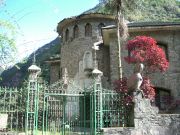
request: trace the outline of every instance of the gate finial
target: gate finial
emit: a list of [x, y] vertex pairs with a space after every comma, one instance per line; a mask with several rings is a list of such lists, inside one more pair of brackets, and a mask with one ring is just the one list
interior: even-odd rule
[[36, 65], [36, 59], [35, 52], [34, 50], [33, 57], [32, 64], [28, 69], [29, 73], [30, 71], [29, 79], [32, 80], [36, 80], [38, 76], [41, 72], [41, 68], [37, 66]]

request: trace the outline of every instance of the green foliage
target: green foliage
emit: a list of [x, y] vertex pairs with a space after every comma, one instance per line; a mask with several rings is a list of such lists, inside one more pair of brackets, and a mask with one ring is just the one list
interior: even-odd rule
[[2, 67], [9, 63], [13, 61], [15, 52], [16, 52], [15, 39], [14, 41], [16, 30], [15, 32], [15, 28], [10, 23], [6, 21], [0, 20], [0, 66]]
[[[122, 0], [123, 4], [122, 5], [122, 10], [125, 17], [128, 21], [180, 21], [180, 1], [174, 0]], [[88, 11], [88, 13], [93, 12], [108, 14], [115, 14], [116, 12], [116, 5], [111, 1], [117, 1], [115, 0], [105, 0], [110, 3], [108, 4], [100, 4], [94, 9]], [[114, 8], [111, 8], [112, 7]]]

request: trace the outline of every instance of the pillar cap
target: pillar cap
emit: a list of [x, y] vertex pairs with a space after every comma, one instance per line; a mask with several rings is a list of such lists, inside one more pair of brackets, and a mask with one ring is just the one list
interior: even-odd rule
[[101, 75], [102, 77], [103, 73], [103, 72], [97, 69], [94, 69], [92, 72], [92, 74], [99, 75]]
[[40, 70], [42, 69], [37, 66], [33, 64], [34, 65], [31, 65], [28, 69], [28, 71], [42, 71]]

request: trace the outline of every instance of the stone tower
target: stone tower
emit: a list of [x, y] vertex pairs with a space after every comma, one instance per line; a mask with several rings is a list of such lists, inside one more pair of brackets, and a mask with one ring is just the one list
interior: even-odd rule
[[[84, 80], [88, 82], [88, 77], [93, 69], [95, 65], [94, 64], [94, 51], [92, 48], [94, 43], [102, 40], [102, 37], [101, 28], [110, 25], [114, 24], [114, 17], [109, 15], [95, 14], [84, 14], [79, 16], [65, 19], [58, 23], [57, 32], [58, 32], [62, 39], [61, 49], [60, 51], [61, 57], [60, 68], [62, 72], [66, 67], [70, 78], [78, 78], [78, 80]], [[100, 49], [97, 53], [98, 68], [102, 71], [104, 76], [103, 77], [106, 81], [107, 83], [110, 77], [109, 72], [109, 70], [110, 70], [108, 65], [110, 64], [109, 55], [109, 48], [102, 45], [102, 44], [98, 44]], [[85, 82], [80, 82], [83, 83]]]

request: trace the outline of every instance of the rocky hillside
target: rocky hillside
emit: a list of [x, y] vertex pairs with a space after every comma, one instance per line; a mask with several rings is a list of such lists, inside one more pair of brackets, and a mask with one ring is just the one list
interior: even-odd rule
[[[24, 80], [26, 80], [28, 76], [28, 72], [27, 70], [28, 68], [32, 63], [34, 57], [34, 53], [32, 53], [29, 57], [25, 59], [20, 63], [18, 63], [14, 66], [6, 70], [2, 73], [0, 77], [1, 77], [0, 85], [3, 86], [21, 86]], [[41, 75], [47, 82], [49, 78], [49, 66], [44, 62], [49, 59], [52, 55], [59, 54], [60, 48], [60, 40], [61, 39], [57, 38], [55, 39], [49, 43], [40, 48], [35, 52], [36, 58], [36, 63], [40, 68], [41, 66], [42, 71], [42, 75]]]
[[[180, 1], [178, 0], [140, 0], [137, 5], [132, 8], [134, 9], [128, 10], [125, 9], [125, 10], [124, 14], [126, 19], [129, 21], [134, 21], [138, 22], [147, 21], [180, 21]], [[99, 13], [110, 14], [114, 14], [114, 10], [108, 6], [107, 7], [105, 3], [101, 3], [103, 4], [99, 4], [93, 8], [83, 13]]]

